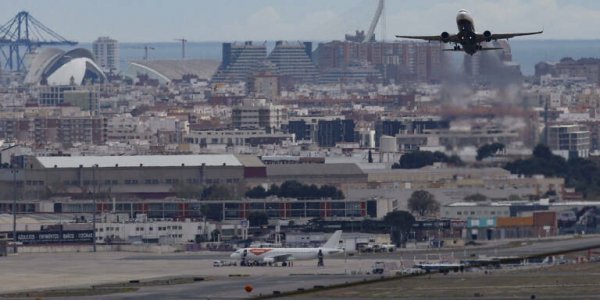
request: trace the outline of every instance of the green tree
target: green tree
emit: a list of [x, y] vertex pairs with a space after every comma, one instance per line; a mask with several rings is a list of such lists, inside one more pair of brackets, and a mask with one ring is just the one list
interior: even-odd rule
[[432, 194], [426, 191], [422, 190], [418, 190], [413, 192], [410, 197], [408, 201], [408, 206], [409, 210], [417, 214], [422, 217], [427, 214], [432, 214], [438, 212], [440, 207], [439, 203]]
[[479, 193], [474, 193], [476, 194], [469, 195], [464, 198], [465, 201], [472, 202], [482, 202], [487, 200], [487, 196], [484, 195]]
[[251, 212], [248, 216], [248, 218], [250, 225], [251, 226], [260, 226], [267, 225], [268, 223], [268, 217], [266, 213], [261, 211], [253, 211], [255, 212]]
[[303, 185], [297, 181], [293, 180], [291, 181], [286, 181], [281, 184], [278, 196], [281, 197], [298, 198], [302, 198], [300, 197], [304, 196]]
[[478, 148], [477, 152], [476, 161], [480, 161], [485, 158], [494, 156], [497, 152], [503, 150], [505, 147], [505, 145], [501, 143], [491, 143], [493, 144], [488, 144], [484, 145], [479, 148]]
[[446, 163], [452, 165], [463, 165], [462, 160], [458, 156], [454, 155], [450, 157], [443, 153], [438, 151], [434, 152], [426, 151], [417, 151], [409, 153], [403, 154], [400, 159], [399, 163], [395, 163], [392, 168], [410, 169], [414, 169], [421, 168], [425, 166], [432, 165], [437, 162], [441, 162]]
[[533, 151], [533, 155], [536, 159], [537, 158], [548, 160], [552, 159], [554, 155], [552, 153], [549, 147], [545, 145], [541, 144], [537, 144]]
[[386, 214], [383, 220], [386, 225], [390, 227], [391, 231], [390, 234], [393, 242], [398, 246], [404, 242], [407, 238], [412, 226], [415, 222], [415, 219], [413, 215], [406, 211], [393, 211]]
[[177, 197], [182, 198], [188, 198], [197, 199], [201, 197], [203, 191], [201, 186], [199, 185], [187, 184], [183, 183], [179, 183], [179, 184], [174, 185], [172, 189]]
[[256, 199], [263, 199], [270, 195], [269, 194], [265, 189], [263, 186], [259, 185], [247, 191], [245, 194], [246, 197]]
[[203, 200], [228, 200], [233, 198], [233, 194], [231, 190], [226, 186], [222, 185], [211, 185], [203, 190], [201, 196]]

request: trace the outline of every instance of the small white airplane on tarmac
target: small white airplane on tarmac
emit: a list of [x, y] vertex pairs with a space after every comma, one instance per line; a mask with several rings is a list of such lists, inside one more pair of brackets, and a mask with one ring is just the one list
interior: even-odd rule
[[334, 232], [324, 245], [317, 248], [245, 248], [239, 249], [230, 255], [231, 258], [241, 260], [241, 265], [252, 264], [271, 264], [281, 262], [284, 267], [289, 261], [300, 260], [319, 259], [319, 264], [322, 264], [323, 257], [345, 252], [339, 245], [341, 238], [342, 231], [340, 230]]

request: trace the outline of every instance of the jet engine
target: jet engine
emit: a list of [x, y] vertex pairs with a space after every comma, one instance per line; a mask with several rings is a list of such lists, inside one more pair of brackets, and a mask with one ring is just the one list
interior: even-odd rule
[[265, 257], [264, 259], [263, 257], [263, 262], [268, 263], [274, 263], [275, 261], [275, 259], [271, 257]]
[[484, 31], [483, 35], [486, 39], [486, 42], [491, 42], [492, 38], [491, 40], [492, 33], [488, 30]]
[[446, 43], [449, 41], [450, 34], [447, 32], [442, 32], [440, 36], [443, 42]]

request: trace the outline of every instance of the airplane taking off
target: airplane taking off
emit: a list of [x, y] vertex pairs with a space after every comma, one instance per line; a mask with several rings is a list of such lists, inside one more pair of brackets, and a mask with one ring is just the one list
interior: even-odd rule
[[458, 13], [456, 20], [458, 28], [458, 33], [454, 35], [451, 35], [447, 32], [443, 32], [438, 36], [406, 36], [396, 35], [397, 38], [419, 39], [429, 41], [437, 41], [445, 43], [453, 43], [455, 44], [454, 48], [448, 49], [444, 49], [444, 51], [463, 51], [470, 55], [474, 55], [477, 51], [490, 50], [499, 50], [503, 48], [495, 47], [484, 47], [480, 44], [483, 42], [490, 42], [494, 40], [507, 39], [519, 36], [533, 35], [543, 33], [543, 31], [519, 33], [494, 34], [488, 30], [484, 31], [483, 34], [476, 33], [473, 19], [467, 10], [461, 9]]
[[231, 258], [240, 259], [244, 265], [250, 262], [255, 262], [256, 264], [265, 263], [271, 264], [280, 262], [285, 266], [289, 261], [296, 260], [322, 259], [323, 257], [335, 254], [342, 253], [344, 250], [339, 247], [342, 231], [338, 230], [333, 233], [332, 235], [322, 247], [316, 248], [247, 248], [239, 249], [230, 255]]

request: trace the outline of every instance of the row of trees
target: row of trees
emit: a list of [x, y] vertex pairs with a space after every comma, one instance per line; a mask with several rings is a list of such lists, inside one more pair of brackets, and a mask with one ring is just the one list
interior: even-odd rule
[[177, 197], [184, 198], [189, 198], [205, 200], [227, 200], [235, 198], [235, 191], [230, 186], [220, 185], [213, 185], [207, 186], [188, 184], [179, 184], [174, 186], [174, 190]]
[[595, 162], [591, 160], [580, 158], [574, 158], [567, 161], [561, 156], [554, 155], [548, 147], [544, 145], [539, 145], [534, 148], [533, 156], [527, 159], [521, 159], [506, 164], [504, 168], [514, 174], [522, 174], [528, 176], [539, 174], [549, 177], [563, 177], [567, 186], [572, 187], [583, 194], [587, 198], [594, 198], [600, 196], [600, 166]]
[[403, 154], [399, 162], [392, 165], [392, 169], [416, 169], [421, 168], [425, 166], [432, 165], [438, 162], [446, 163], [450, 165], [460, 166], [464, 165], [461, 159], [456, 155], [448, 156], [444, 153], [439, 151], [434, 152], [426, 151], [416, 151], [409, 153]]
[[267, 191], [263, 186], [257, 186], [249, 190], [245, 194], [246, 197], [256, 199], [263, 199], [270, 196], [275, 196], [285, 198], [318, 199], [324, 198], [339, 199], [344, 199], [345, 197], [342, 191], [341, 191], [334, 186], [328, 185], [324, 185], [319, 187], [313, 184], [311, 185], [303, 184], [297, 181], [291, 180], [293, 181], [286, 181], [279, 186], [275, 184], [271, 185]]

